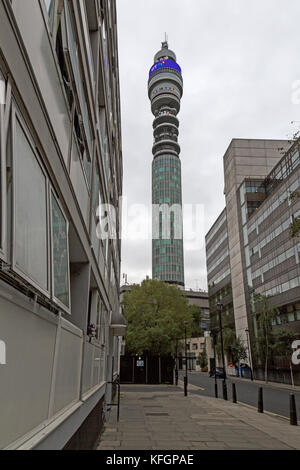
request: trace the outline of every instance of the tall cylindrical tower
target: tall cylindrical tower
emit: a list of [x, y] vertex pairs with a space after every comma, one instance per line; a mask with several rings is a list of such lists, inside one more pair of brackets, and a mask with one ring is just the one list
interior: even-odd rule
[[152, 277], [170, 283], [184, 286], [184, 263], [182, 221], [182, 197], [180, 147], [178, 143], [179, 123], [177, 116], [180, 109], [180, 103], [183, 92], [183, 83], [181, 69], [177, 63], [175, 53], [169, 49], [167, 41], [164, 41], [160, 51], [154, 56], [154, 64], [149, 71], [148, 91], [151, 102], [151, 110], [155, 118], [153, 123], [154, 135], [152, 173], [152, 205], [161, 207], [153, 221], [152, 260]]

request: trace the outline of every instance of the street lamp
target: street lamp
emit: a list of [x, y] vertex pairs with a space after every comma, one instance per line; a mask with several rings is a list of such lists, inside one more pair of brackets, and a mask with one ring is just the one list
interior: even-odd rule
[[186, 371], [184, 379], [184, 396], [187, 396], [187, 392], [188, 378], [188, 374], [187, 357], [187, 337], [186, 331], [187, 323], [188, 322], [184, 321], [184, 328], [185, 346], [185, 366]]
[[249, 331], [248, 327], [246, 330], [245, 328], [245, 330], [247, 337], [247, 341], [248, 351], [250, 367], [251, 379], [252, 382], [253, 380], [253, 373], [252, 360], [250, 348]]
[[216, 369], [216, 350], [217, 336], [217, 332], [216, 330], [212, 330], [213, 345], [214, 353], [214, 370], [215, 388], [215, 397], [218, 398], [218, 388], [217, 384]]
[[223, 336], [222, 325], [222, 316], [223, 304], [221, 303], [217, 303], [217, 308], [219, 315], [219, 325], [220, 331], [221, 347], [222, 359], [224, 375], [223, 382], [223, 396], [224, 400], [227, 400], [227, 394], [226, 375], [225, 361], [224, 352]]

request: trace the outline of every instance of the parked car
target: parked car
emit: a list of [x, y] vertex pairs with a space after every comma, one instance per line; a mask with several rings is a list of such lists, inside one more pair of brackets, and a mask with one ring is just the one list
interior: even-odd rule
[[215, 376], [218, 378], [224, 379], [225, 378], [224, 369], [223, 367], [216, 367], [216, 369], [214, 368], [210, 370], [209, 375], [210, 377], [214, 377]]

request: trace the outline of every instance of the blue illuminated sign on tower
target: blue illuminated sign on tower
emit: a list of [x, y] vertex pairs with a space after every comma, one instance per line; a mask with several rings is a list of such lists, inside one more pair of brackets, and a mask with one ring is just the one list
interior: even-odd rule
[[182, 72], [180, 67], [175, 61], [169, 59], [163, 60], [162, 60], [154, 64], [151, 68], [149, 74], [149, 78], [157, 69], [165, 67], [171, 68], [176, 70], [181, 74]]

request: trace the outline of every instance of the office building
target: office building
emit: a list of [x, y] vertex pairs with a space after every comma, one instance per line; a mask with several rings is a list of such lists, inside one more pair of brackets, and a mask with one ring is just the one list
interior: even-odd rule
[[[278, 308], [279, 315], [273, 321], [273, 327], [285, 325], [295, 331], [300, 331], [299, 258], [299, 239], [291, 237], [290, 227], [300, 214], [300, 199], [296, 196], [300, 186], [299, 171], [299, 143], [295, 142], [292, 146], [290, 141], [250, 140], [234, 139], [224, 157], [224, 167], [226, 207], [206, 236], [207, 263], [210, 305], [212, 319], [215, 311], [214, 306], [218, 301], [223, 303], [223, 318], [226, 323], [226, 314], [230, 322], [234, 321], [236, 334], [248, 345], [247, 329], [249, 332], [253, 362], [258, 376], [263, 366], [255, 358], [254, 351], [258, 336], [257, 318], [259, 306], [255, 299], [257, 293], [268, 297], [270, 305]], [[280, 379], [274, 375], [274, 380]], [[227, 308], [231, 309], [228, 315]]]

